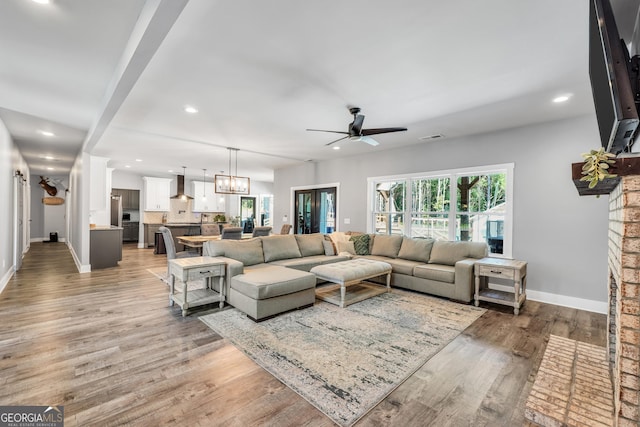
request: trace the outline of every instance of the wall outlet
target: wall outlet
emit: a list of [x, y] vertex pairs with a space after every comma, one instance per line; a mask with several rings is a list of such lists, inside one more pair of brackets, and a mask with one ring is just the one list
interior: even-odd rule
[[344, 224], [350, 224], [350, 218], [344, 218]]

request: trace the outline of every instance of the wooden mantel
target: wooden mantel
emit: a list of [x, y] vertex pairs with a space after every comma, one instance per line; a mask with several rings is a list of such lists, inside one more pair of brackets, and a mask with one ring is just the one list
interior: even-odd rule
[[579, 195], [598, 195], [609, 194], [618, 184], [621, 176], [636, 175], [640, 175], [640, 157], [620, 157], [615, 159], [615, 163], [610, 167], [610, 172], [618, 176], [615, 178], [608, 178], [600, 182], [592, 189], [588, 189], [589, 182], [579, 180], [583, 177], [582, 170], [583, 162], [575, 163], [572, 164], [572, 179], [578, 191]]

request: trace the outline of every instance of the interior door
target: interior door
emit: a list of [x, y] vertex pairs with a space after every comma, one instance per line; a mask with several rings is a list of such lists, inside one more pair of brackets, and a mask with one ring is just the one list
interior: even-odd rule
[[318, 189], [298, 190], [295, 193], [295, 234], [324, 233], [330, 233], [335, 231], [336, 205], [336, 187]]
[[15, 175], [14, 180], [15, 184], [14, 189], [15, 194], [14, 207], [15, 205], [14, 218], [15, 223], [14, 226], [14, 267], [16, 271], [20, 269], [22, 264], [22, 258], [24, 250], [24, 234], [25, 230], [23, 218], [24, 218], [24, 191], [26, 187], [26, 182], [22, 177], [22, 175]]

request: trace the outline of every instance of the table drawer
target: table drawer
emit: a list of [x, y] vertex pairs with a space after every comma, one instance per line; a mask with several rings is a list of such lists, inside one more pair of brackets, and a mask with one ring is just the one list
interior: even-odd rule
[[485, 266], [482, 265], [478, 266], [479, 270], [479, 275], [484, 276], [502, 278], [514, 280], [515, 276], [515, 270], [511, 268], [494, 266]]
[[215, 265], [213, 266], [208, 266], [190, 269], [189, 268], [187, 280], [196, 280], [204, 277], [219, 276], [226, 274], [224, 270], [224, 265]]

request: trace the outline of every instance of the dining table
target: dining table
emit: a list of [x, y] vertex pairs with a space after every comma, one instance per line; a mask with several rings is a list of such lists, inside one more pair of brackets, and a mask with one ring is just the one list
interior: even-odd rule
[[[194, 248], [198, 249], [201, 254], [204, 243], [208, 241], [215, 240], [221, 240], [221, 235], [187, 235], [178, 237], [178, 243], [179, 243], [187, 247]], [[252, 238], [252, 233], [245, 233], [242, 235], [242, 239], [247, 239]]]

